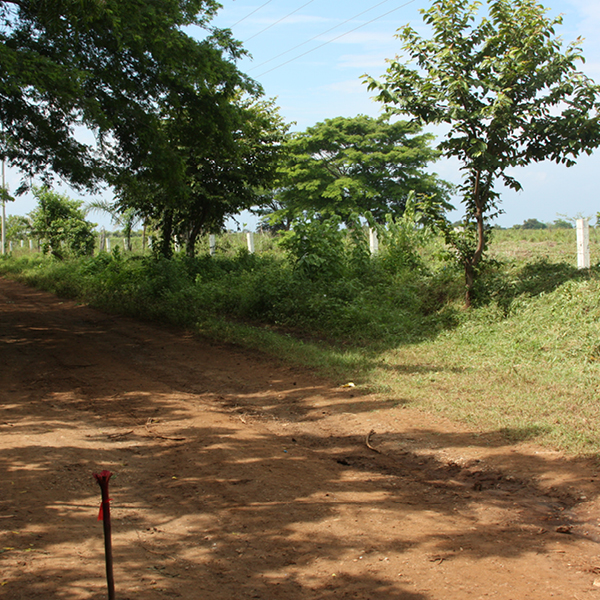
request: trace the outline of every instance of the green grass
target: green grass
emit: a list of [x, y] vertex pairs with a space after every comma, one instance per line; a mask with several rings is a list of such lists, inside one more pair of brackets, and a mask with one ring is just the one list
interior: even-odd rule
[[508, 316], [494, 305], [477, 308], [455, 329], [414, 347], [402, 346], [381, 355], [381, 363], [369, 377], [370, 384], [428, 411], [434, 411], [486, 430], [502, 430], [513, 439], [535, 438], [539, 442], [577, 454], [596, 453], [600, 448], [600, 283], [595, 280], [567, 282], [551, 293], [519, 300]]
[[[509, 441], [532, 440], [576, 455], [600, 452], [600, 269], [576, 270], [574, 230], [528, 231], [497, 231], [490, 250], [497, 262], [490, 264], [480, 279], [477, 307], [467, 312], [461, 308], [461, 272], [443, 265], [436, 257], [440, 242], [432, 239], [420, 253], [424, 266], [409, 269], [392, 265], [384, 256], [355, 268], [348, 267], [339, 277], [322, 281], [308, 279], [292, 267], [269, 238], [262, 241], [262, 255], [249, 255], [243, 249], [243, 235], [220, 239], [220, 256], [157, 262], [147, 257], [115, 258], [105, 254], [64, 264], [34, 254], [0, 260], [0, 272], [67, 297], [75, 297], [105, 310], [185, 326], [212, 337], [233, 342], [316, 369], [340, 382], [351, 380], [390, 399], [464, 422], [483, 431], [502, 431]], [[591, 229], [592, 262], [600, 258], [598, 235]]]

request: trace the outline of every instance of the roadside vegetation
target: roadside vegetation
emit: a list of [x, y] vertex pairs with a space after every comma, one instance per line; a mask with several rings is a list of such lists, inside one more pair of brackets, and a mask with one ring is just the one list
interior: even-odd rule
[[482, 430], [501, 430], [511, 441], [529, 439], [577, 454], [600, 451], [600, 229], [590, 229], [592, 269], [576, 269], [574, 229], [496, 230], [490, 248], [491, 257], [480, 276], [474, 308], [464, 310], [464, 282], [460, 268], [444, 260], [444, 247], [439, 237], [395, 223], [382, 238], [378, 256], [370, 257], [364, 230], [352, 231], [308, 223], [300, 241], [291, 234], [256, 236], [257, 253], [248, 254], [244, 233], [218, 235], [215, 256], [208, 255], [208, 239], [201, 240], [197, 257], [189, 258], [183, 252], [170, 259], [119, 250], [63, 260], [19, 249], [0, 261], [0, 273], [107, 311], [189, 328], [203, 335], [240, 344], [279, 358], [310, 366], [342, 384], [349, 382], [380, 393], [381, 401], [409, 405], [457, 419]]

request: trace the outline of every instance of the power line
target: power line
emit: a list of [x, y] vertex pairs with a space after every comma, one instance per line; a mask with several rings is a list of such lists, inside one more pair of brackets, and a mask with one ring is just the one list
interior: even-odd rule
[[245, 43], [263, 33], [272, 27], [278, 24], [286, 19], [300, 10], [313, 2], [315, 0], [310, 0], [304, 4], [290, 13], [286, 15], [277, 21], [269, 25], [265, 28], [243, 41]]
[[256, 76], [257, 78], [263, 76], [313, 52], [337, 40], [382, 18], [416, 1], [417, 0], [409, 0], [409, 1], [396, 8], [381, 15], [346, 32], [339, 35], [303, 53], [268, 70]]
[[264, 4], [260, 6], [238, 21], [231, 27], [233, 27], [237, 26], [237, 25], [245, 20], [260, 10], [265, 6], [274, 0], [267, 0]]
[[334, 30], [359, 17], [390, 1], [391, 0], [384, 0], [370, 8], [359, 13], [332, 27], [316, 35], [308, 40], [297, 45], [263, 62], [248, 69], [249, 72], [257, 69], [297, 49]]

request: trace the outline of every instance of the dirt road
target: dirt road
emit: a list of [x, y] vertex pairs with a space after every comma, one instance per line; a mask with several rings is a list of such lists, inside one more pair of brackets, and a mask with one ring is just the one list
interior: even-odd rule
[[135, 600], [181, 598], [193, 600], [274, 599], [452, 600], [494, 598], [503, 600], [600, 599], [600, 548], [598, 463], [578, 461], [530, 445], [510, 446], [495, 432], [475, 432], [405, 406], [401, 397], [387, 402], [259, 355], [197, 338], [187, 333], [110, 316], [0, 278], [0, 598], [9, 599], [105, 599], [102, 524], [97, 521], [99, 489], [91, 474], [106, 469], [115, 473], [111, 482], [117, 598]]

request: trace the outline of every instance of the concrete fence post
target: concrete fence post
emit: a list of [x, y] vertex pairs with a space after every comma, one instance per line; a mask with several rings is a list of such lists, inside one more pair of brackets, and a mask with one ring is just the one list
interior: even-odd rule
[[579, 269], [590, 268], [589, 236], [589, 225], [587, 219], [577, 219], [577, 265]]
[[378, 254], [379, 248], [377, 232], [374, 228], [369, 228], [369, 237], [370, 249], [371, 255], [375, 255]]

